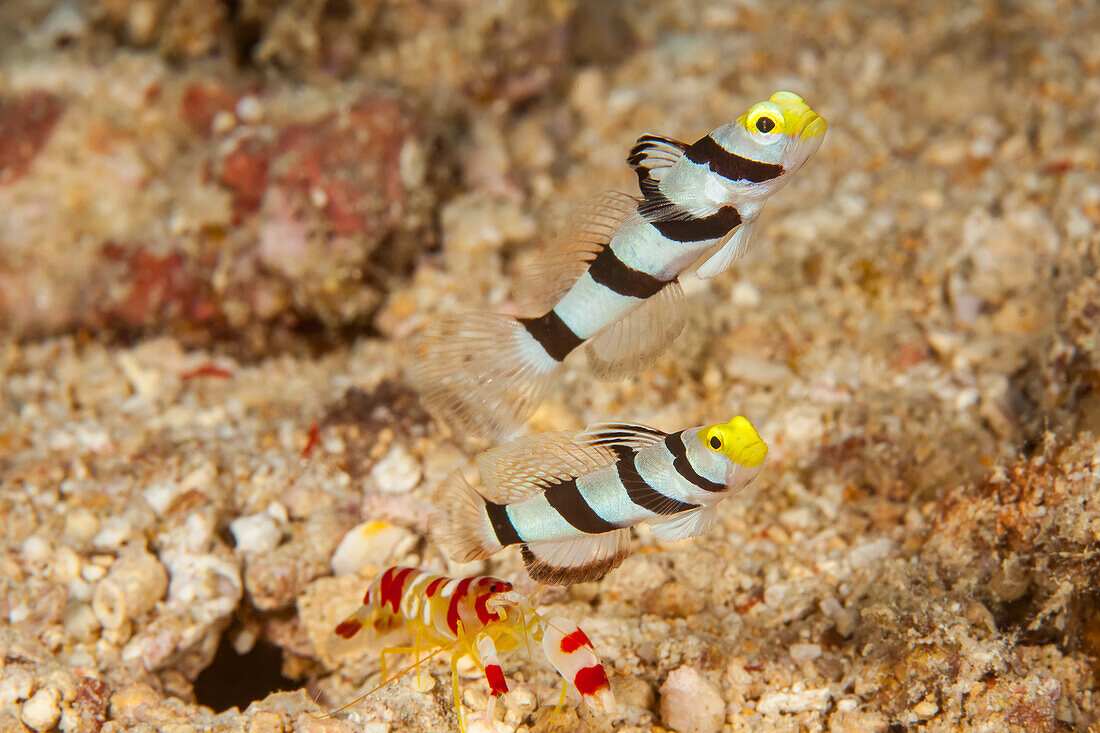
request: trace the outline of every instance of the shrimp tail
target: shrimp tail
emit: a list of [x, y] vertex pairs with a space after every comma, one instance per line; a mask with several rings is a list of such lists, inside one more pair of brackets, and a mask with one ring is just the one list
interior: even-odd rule
[[544, 397], [559, 363], [531, 335], [521, 320], [504, 314], [473, 313], [446, 316], [434, 323], [422, 336], [414, 348], [409, 376], [411, 384], [421, 395], [428, 410], [449, 425], [455, 432], [499, 439], [515, 435]]
[[364, 605], [360, 609], [343, 621], [335, 628], [334, 633], [338, 636], [345, 639], [350, 639], [369, 623], [374, 612], [372, 607]]

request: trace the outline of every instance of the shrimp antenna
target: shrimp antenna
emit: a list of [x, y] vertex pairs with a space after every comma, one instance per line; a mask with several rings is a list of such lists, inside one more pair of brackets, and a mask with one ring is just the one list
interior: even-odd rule
[[[549, 625], [545, 618], [535, 610], [537, 604], [537, 600], [541, 595], [545, 587], [545, 583], [539, 582], [531, 593], [525, 597], [527, 602], [527, 608], [533, 616], [545, 624]], [[529, 634], [527, 634], [526, 642], [529, 661], [533, 661], [531, 655]], [[521, 608], [521, 613], [524, 617], [524, 623], [525, 633], [527, 630], [526, 611]]]
[[537, 605], [537, 601], [541, 596], [546, 587], [546, 583], [539, 581], [533, 591], [527, 597], [532, 606]]
[[416, 669], [439, 654], [452, 648], [456, 644], [452, 643], [441, 647], [427, 656], [419, 660], [415, 663], [401, 670], [392, 677], [384, 681], [374, 688], [342, 706], [323, 715], [316, 715], [312, 713], [308, 713], [310, 717], [316, 720], [321, 720], [329, 718], [361, 702], [371, 695], [399, 678], [408, 672]]
[[525, 597], [529, 603], [531, 613], [537, 618], [546, 626], [552, 628], [565, 635], [564, 631], [551, 623], [547, 618], [540, 614], [535, 610], [536, 600], [543, 592], [547, 586], [545, 583], [539, 582], [531, 594]]
[[[520, 610], [524, 632], [523, 636], [528, 660], [534, 667], [534, 662], [531, 647], [531, 635], [529, 627], [530, 623], [527, 617], [527, 609], [521, 608]], [[529, 610], [537, 618], [541, 618], [533, 607]]]

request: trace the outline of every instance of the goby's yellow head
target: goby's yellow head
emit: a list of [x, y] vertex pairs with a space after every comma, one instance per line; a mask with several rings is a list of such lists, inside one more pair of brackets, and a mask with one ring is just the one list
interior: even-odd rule
[[699, 434], [702, 441], [707, 448], [728, 457], [732, 462], [750, 468], [758, 467], [767, 456], [768, 449], [750, 422], [744, 416], [737, 416], [727, 423], [714, 425], [704, 429]]
[[800, 96], [788, 91], [778, 91], [767, 100], [756, 104], [737, 120], [749, 133], [756, 135], [786, 135], [803, 139], [823, 136], [827, 129], [827, 123], [825, 119], [813, 111]]

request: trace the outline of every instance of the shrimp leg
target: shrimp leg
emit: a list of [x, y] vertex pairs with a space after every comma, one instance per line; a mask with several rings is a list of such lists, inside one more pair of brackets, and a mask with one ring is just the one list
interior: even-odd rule
[[422, 648], [422, 643], [423, 633], [422, 628], [418, 623], [414, 627], [413, 639], [414, 659], [416, 667], [416, 674], [417, 690], [422, 689], [420, 655]]
[[542, 645], [548, 660], [564, 679], [575, 687], [587, 703], [595, 709], [610, 712], [615, 711], [615, 703], [606, 673], [589, 639], [575, 623], [564, 617], [553, 617], [545, 622]]
[[458, 663], [465, 654], [457, 652], [452, 654], [450, 663], [452, 680], [452, 685], [456, 714], [458, 714], [460, 731], [465, 733], [466, 729], [464, 717], [462, 709], [459, 681]]
[[[420, 663], [419, 654], [420, 650], [419, 647], [399, 646], [383, 648], [380, 653], [382, 680], [386, 682], [390, 681], [387, 676], [387, 667], [386, 654], [415, 654], [416, 668], [419, 671]], [[418, 679], [418, 688], [419, 686], [419, 677]]]
[[508, 692], [508, 686], [501, 667], [496, 646], [491, 635], [483, 633], [476, 636], [474, 646], [476, 653], [476, 659], [485, 676], [490, 689], [490, 699], [484, 715], [487, 724], [492, 728], [494, 721], [495, 708], [498, 697]]

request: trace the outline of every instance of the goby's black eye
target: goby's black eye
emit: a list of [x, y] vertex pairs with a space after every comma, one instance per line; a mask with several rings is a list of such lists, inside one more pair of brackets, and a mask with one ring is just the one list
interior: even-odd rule
[[710, 444], [713, 449], [717, 450], [721, 447], [721, 443], [720, 439], [716, 436], [712, 436], [710, 440]]
[[755, 126], [758, 131], [762, 133], [767, 133], [772, 131], [775, 126], [775, 122], [770, 117], [762, 116], [757, 121]]

